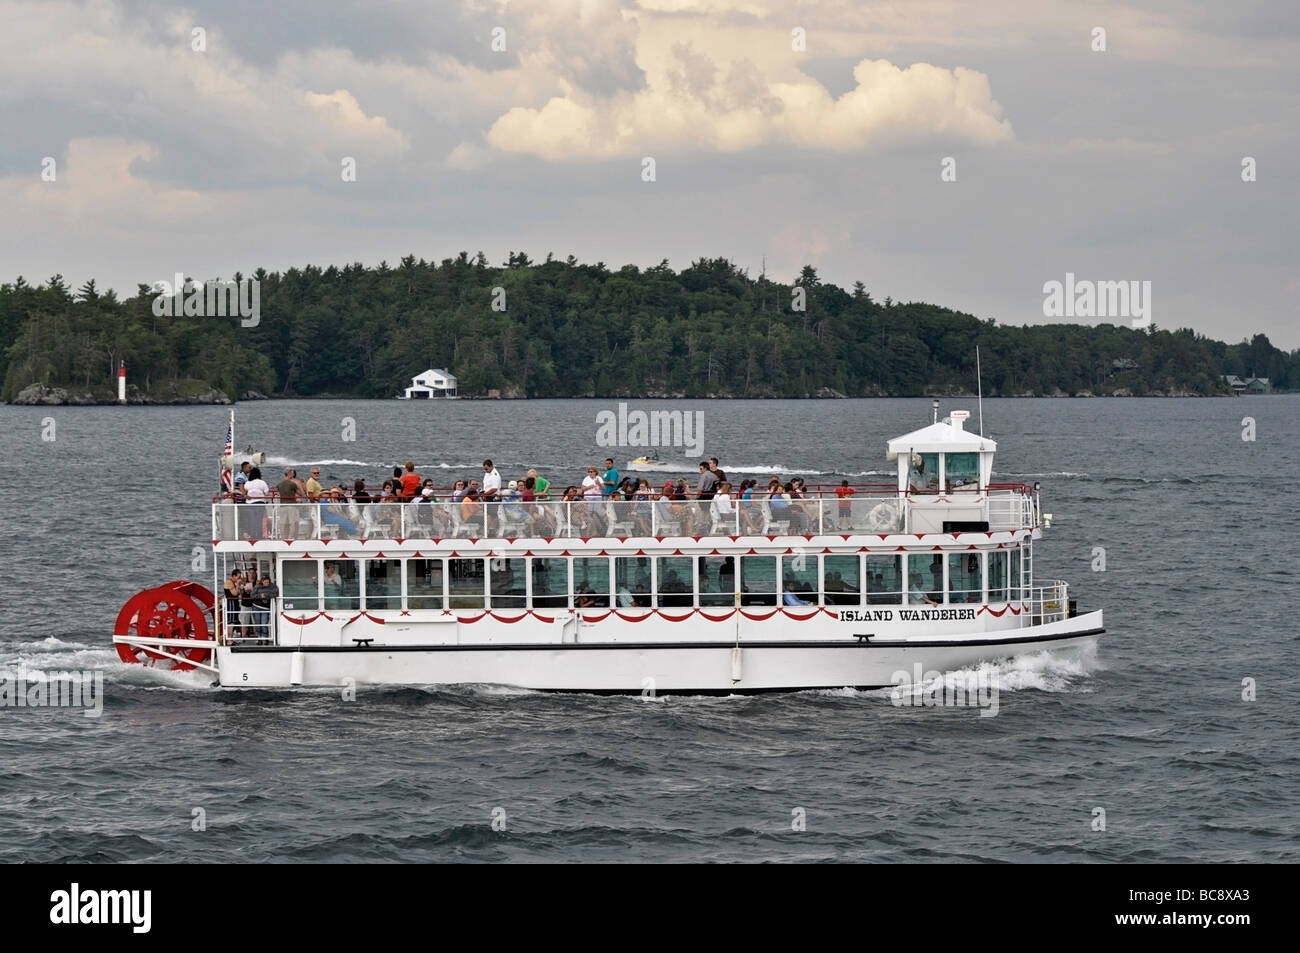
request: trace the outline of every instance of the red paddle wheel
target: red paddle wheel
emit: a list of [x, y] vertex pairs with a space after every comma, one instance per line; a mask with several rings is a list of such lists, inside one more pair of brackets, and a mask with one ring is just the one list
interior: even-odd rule
[[142, 591], [131, 597], [119, 612], [114, 629], [114, 640], [121, 661], [186, 672], [198, 666], [206, 667], [214, 645], [209, 621], [214, 609], [214, 594], [203, 585], [189, 581], [173, 581], [158, 587]]

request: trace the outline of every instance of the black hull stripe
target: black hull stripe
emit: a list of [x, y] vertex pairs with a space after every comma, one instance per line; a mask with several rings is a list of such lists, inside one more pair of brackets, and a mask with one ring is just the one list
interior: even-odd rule
[[[672, 642], [582, 643], [434, 645], [308, 646], [230, 646], [232, 654], [293, 653], [340, 653], [502, 651], [607, 650], [730, 649], [737, 644], [733, 641], [714, 642]], [[878, 648], [953, 648], [1020, 645], [1032, 643], [1048, 643], [1104, 634], [1105, 629], [1097, 628], [1049, 636], [954, 641], [859, 641], [853, 638], [836, 641], [806, 641], [740, 642], [741, 649]]]

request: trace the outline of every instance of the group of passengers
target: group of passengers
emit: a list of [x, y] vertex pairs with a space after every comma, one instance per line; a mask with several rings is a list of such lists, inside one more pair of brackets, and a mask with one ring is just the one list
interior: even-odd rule
[[[698, 463], [699, 476], [693, 489], [682, 477], [655, 488], [647, 478], [622, 477], [611, 458], [587, 469], [585, 477], [561, 491], [533, 468], [520, 478], [506, 481], [491, 459], [483, 460], [481, 478], [456, 479], [447, 496], [440, 500], [433, 479], [419, 475], [412, 460], [397, 468], [379, 489], [368, 488], [364, 478], [327, 488], [321, 482], [320, 466], [312, 466], [305, 481], [294, 467], [287, 467], [273, 491], [257, 467], [245, 462], [234, 479], [233, 499], [240, 502], [294, 504], [297, 518], [311, 520], [303, 503], [320, 506], [321, 522], [343, 537], [411, 535], [412, 527], [438, 535], [468, 535], [476, 527], [488, 535], [603, 535], [620, 525], [627, 535], [703, 535], [732, 529], [743, 534], [763, 533], [771, 523], [781, 525], [784, 531], [800, 534], [818, 526], [818, 503], [805, 503], [814, 498], [800, 477], [785, 482], [773, 475], [764, 489], [752, 478], [733, 486], [716, 457]], [[241, 520], [241, 538], [267, 537], [275, 532], [270, 513], [260, 519], [249, 513]], [[835, 491], [839, 501], [839, 526], [846, 526], [853, 490], [845, 479]], [[408, 511], [404, 531], [402, 509], [394, 503], [443, 504]], [[586, 506], [544, 506], [553, 501]], [[295, 534], [282, 527], [281, 537]]]

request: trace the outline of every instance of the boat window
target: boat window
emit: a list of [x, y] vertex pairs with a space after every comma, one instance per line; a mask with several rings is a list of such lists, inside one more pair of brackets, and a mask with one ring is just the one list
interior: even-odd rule
[[948, 603], [979, 603], [982, 597], [982, 578], [980, 560], [981, 553], [976, 552], [950, 553], [948, 557]]
[[573, 579], [575, 606], [579, 608], [602, 607], [610, 607], [610, 573], [608, 557], [578, 557], [573, 559]]
[[782, 601], [784, 605], [817, 605], [819, 601], [819, 588], [818, 555], [800, 554], [782, 557]]
[[977, 487], [979, 478], [979, 453], [970, 453], [950, 453], [946, 455], [945, 466], [945, 473], [949, 489], [973, 489]]
[[401, 561], [373, 559], [365, 562], [365, 605], [367, 609], [398, 609], [402, 607]]
[[299, 610], [318, 611], [320, 607], [318, 588], [318, 576], [319, 564], [316, 560], [306, 559], [284, 560], [281, 569], [281, 585], [283, 609], [288, 610]]
[[896, 555], [867, 555], [866, 560], [867, 587], [869, 604], [896, 605], [902, 603], [903, 579], [900, 570], [900, 557]]
[[659, 557], [656, 561], [656, 567], [658, 594], [658, 605], [662, 607], [689, 607], [693, 605], [694, 574], [692, 557], [687, 556], [675, 556], [671, 557]]
[[1009, 585], [1011, 601], [1019, 602], [1023, 597], [1021, 591], [1022, 580], [1021, 575], [1021, 550], [1017, 548], [1010, 551], [1010, 576]]
[[825, 602], [829, 605], [858, 605], [861, 601], [862, 586], [859, 574], [859, 559], [857, 555], [825, 555], [823, 559], [823, 588]]
[[511, 608], [522, 609], [526, 608], [526, 562], [524, 558], [495, 557], [489, 560], [491, 607], [496, 608]]
[[408, 605], [413, 609], [443, 609], [443, 559], [413, 559], [408, 562], [407, 573]]
[[568, 560], [561, 558], [533, 558], [532, 563], [532, 603], [535, 608], [564, 608], [568, 606]]
[[939, 466], [937, 453], [913, 453], [909, 475], [909, 488], [913, 490], [926, 491], [934, 491], [938, 489]]
[[350, 559], [323, 560], [321, 578], [324, 595], [324, 610], [356, 609], [360, 607], [360, 577], [357, 561]]
[[1007, 584], [1008, 580], [1008, 553], [1004, 551], [989, 552], [989, 583], [989, 602], [994, 603], [1006, 602], [1008, 598]]
[[777, 606], [777, 556], [750, 556], [741, 556], [741, 606], [763, 605], [770, 606]]
[[448, 579], [449, 605], [450, 609], [484, 608], [485, 575], [483, 559], [456, 558], [448, 560]]
[[615, 558], [615, 584], [617, 603], [620, 607], [650, 607], [652, 594], [650, 558], [645, 556]]
[[942, 602], [944, 590], [943, 579], [943, 561], [941, 555], [937, 554], [909, 554], [908, 559], [907, 604], [926, 604], [926, 597], [935, 602]]
[[699, 605], [704, 606], [722, 606], [735, 607], [735, 558], [731, 556], [703, 556], [698, 558], [699, 582]]

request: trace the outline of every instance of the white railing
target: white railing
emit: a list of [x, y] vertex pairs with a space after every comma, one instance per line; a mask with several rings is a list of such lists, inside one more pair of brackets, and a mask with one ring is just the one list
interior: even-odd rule
[[[914, 506], [937, 518], [943, 507], [930, 499], [896, 495], [855, 495], [846, 505], [834, 497], [774, 500], [766, 496], [729, 502], [688, 500], [610, 501], [606, 499], [538, 502], [506, 501], [467, 506], [458, 502], [416, 503], [280, 503], [214, 502], [212, 520], [213, 540], [257, 539], [470, 538], [794, 535], [816, 535], [842, 533], [882, 534], [906, 531], [905, 509]], [[985, 514], [991, 530], [1005, 532], [1034, 526], [1033, 498], [1017, 490], [988, 490]], [[955, 497], [950, 501], [957, 507], [964, 502]]]
[[1057, 580], [1042, 586], [1030, 587], [1027, 591], [1028, 625], [1042, 624], [1064, 620], [1069, 617], [1069, 587], [1067, 582]]

